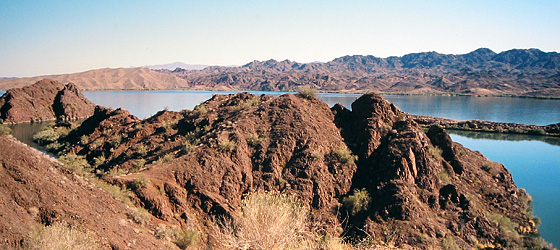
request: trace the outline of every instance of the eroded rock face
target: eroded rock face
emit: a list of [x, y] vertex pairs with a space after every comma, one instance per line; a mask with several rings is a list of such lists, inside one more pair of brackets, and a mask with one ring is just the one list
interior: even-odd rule
[[[444, 239], [461, 248], [496, 246], [516, 247], [524, 244], [522, 236], [534, 234], [536, 229], [528, 211], [530, 197], [515, 186], [510, 174], [502, 165], [490, 161], [480, 154], [453, 142], [443, 129], [433, 126], [427, 133], [408, 115], [376, 94], [368, 94], [361, 97], [352, 105], [352, 111], [338, 105], [330, 109], [321, 100], [290, 94], [274, 97], [241, 93], [233, 95], [217, 95], [191, 111], [162, 111], [147, 119], [140, 121], [125, 111], [97, 108], [95, 114], [62, 140], [70, 145], [64, 151], [84, 155], [102, 173], [108, 174], [106, 181], [128, 186], [142, 174], [149, 179], [149, 184], [135, 190], [139, 203], [160, 219], [186, 227], [206, 227], [212, 220], [211, 215], [234, 216], [244, 194], [257, 190], [275, 190], [294, 194], [312, 209], [312, 220], [330, 233], [342, 233], [359, 238], [369, 236], [377, 243], [419, 248], [438, 249]], [[351, 212], [344, 201], [355, 190], [366, 190], [372, 201], [361, 211]], [[358, 156], [356, 163], [348, 148]], [[503, 228], [502, 221], [508, 222], [509, 228]]]
[[0, 99], [0, 118], [5, 123], [14, 123], [38, 121], [75, 119], [88, 117], [93, 114], [94, 104], [85, 98], [78, 88], [73, 83], [63, 84], [53, 80], [44, 79], [32, 85], [21, 88], [11, 89], [6, 92]]
[[[438, 127], [431, 127], [427, 133], [409, 117], [385, 102], [381, 102], [382, 97], [375, 94], [361, 96], [353, 105], [353, 111], [340, 112], [341, 107], [333, 107], [337, 116], [335, 120], [356, 152], [361, 152], [357, 171], [351, 184], [354, 189], [366, 189], [371, 195], [371, 203], [369, 209], [351, 218], [350, 222], [358, 229], [357, 234], [362, 230], [382, 242], [390, 242], [403, 246], [439, 246], [441, 240], [447, 238], [452, 240], [457, 247], [464, 249], [474, 247], [480, 244], [511, 247], [524, 245], [517, 232], [506, 233], [496, 218], [505, 216], [516, 225], [512, 230], [535, 231], [529, 215], [527, 200], [531, 200], [526, 193], [515, 186], [509, 172], [500, 164], [491, 162], [479, 153], [471, 151], [452, 141], [445, 131]], [[377, 134], [371, 131], [373, 126], [379, 128]], [[381, 103], [380, 107], [370, 103]], [[525, 230], [526, 225], [531, 229]]]

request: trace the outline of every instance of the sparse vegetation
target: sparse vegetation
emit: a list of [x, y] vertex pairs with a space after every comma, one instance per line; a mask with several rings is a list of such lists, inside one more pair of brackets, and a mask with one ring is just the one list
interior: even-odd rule
[[133, 208], [130, 213], [129, 216], [134, 222], [140, 225], [144, 225], [150, 220], [151, 216], [151, 215], [146, 209], [142, 208]]
[[235, 111], [239, 111], [246, 110], [253, 106], [255, 106], [261, 103], [261, 101], [259, 97], [252, 97], [241, 102], [235, 107]]
[[196, 249], [199, 245], [201, 243], [202, 239], [198, 230], [188, 230], [184, 231], [180, 231], [176, 232], [176, 238], [175, 243], [179, 248], [184, 249]]
[[147, 154], [148, 150], [147, 146], [143, 144], [137, 144], [135, 152], [136, 151], [139, 155], [143, 155], [142, 156]]
[[430, 146], [428, 149], [428, 153], [433, 157], [437, 159], [441, 159], [443, 151], [442, 149], [436, 146]]
[[455, 241], [452, 236], [448, 235], [441, 241], [441, 245], [444, 250], [461, 250], [461, 249], [455, 242]]
[[353, 216], [359, 213], [368, 209], [371, 201], [371, 198], [368, 191], [364, 188], [362, 189], [355, 189], [353, 190], [353, 194], [343, 198], [342, 202], [344, 206], [350, 213]]
[[231, 140], [222, 140], [224, 141], [220, 141], [218, 145], [220, 151], [230, 153], [234, 152], [237, 147], [237, 143], [235, 141]]
[[249, 134], [246, 139], [249, 146], [254, 147], [255, 147], [261, 144], [262, 143], [262, 139], [256, 134]]
[[101, 249], [101, 245], [95, 234], [90, 231], [78, 229], [63, 222], [58, 222], [47, 226], [38, 227], [30, 232], [28, 237], [27, 244], [24, 249], [34, 250], [47, 249], [61, 249], [84, 250], [92, 250]]
[[302, 90], [299, 93], [300, 96], [307, 99], [312, 100], [317, 98], [317, 90], [310, 88], [306, 88]]
[[137, 159], [134, 163], [134, 169], [138, 170], [139, 169], [143, 168], [145, 166], [146, 160], [144, 159]]
[[502, 235], [507, 239], [508, 244], [509, 245], [505, 247], [511, 247], [517, 245], [522, 245], [522, 238], [518, 233], [516, 229], [518, 225], [512, 221], [509, 217], [499, 213], [491, 213], [487, 215], [489, 220], [497, 224], [499, 228]]
[[69, 154], [63, 155], [58, 158], [59, 161], [63, 163], [66, 169], [81, 176], [83, 176], [87, 174], [90, 174], [92, 169], [90, 165], [88, 163], [84, 156], [79, 156], [75, 154], [71, 153]]
[[11, 129], [9, 126], [2, 124], [0, 124], [0, 135], [6, 135], [10, 134], [12, 130]]
[[438, 175], [438, 179], [442, 184], [446, 185], [451, 183], [451, 178], [448, 171], [445, 168], [441, 170]]
[[239, 216], [232, 220], [226, 220], [219, 222], [212, 235], [218, 245], [216, 248], [222, 249], [309, 249], [313, 246], [319, 244], [319, 237], [310, 230], [308, 218], [309, 210], [300, 203], [295, 197], [273, 192], [256, 192], [248, 195], [243, 199], [239, 212]]
[[174, 159], [174, 155], [172, 153], [168, 153], [162, 156], [157, 160], [152, 163], [156, 165], [158, 164], [162, 164], [170, 161]]
[[201, 105], [197, 105], [194, 109], [194, 110], [198, 115], [202, 115], [207, 113], [207, 108], [205, 104], [199, 104]]
[[356, 161], [358, 158], [357, 156], [353, 155], [351, 151], [350, 150], [346, 148], [341, 146], [341, 147], [336, 148], [333, 152], [335, 156], [339, 159], [340, 162], [344, 164]]
[[138, 190], [144, 188], [149, 184], [149, 180], [144, 174], [140, 173], [129, 185], [132, 190]]

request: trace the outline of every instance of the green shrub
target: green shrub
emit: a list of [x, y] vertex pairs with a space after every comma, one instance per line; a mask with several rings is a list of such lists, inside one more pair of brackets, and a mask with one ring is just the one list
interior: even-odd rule
[[146, 160], [144, 159], [137, 159], [134, 163], [134, 169], [140, 169], [144, 167], [146, 162]]
[[71, 226], [63, 222], [58, 222], [50, 225], [36, 228], [29, 233], [27, 243], [25, 249], [56, 249], [91, 250], [101, 249], [100, 241], [97, 239], [95, 233], [85, 230], [81, 230]]
[[441, 245], [444, 250], [461, 250], [461, 249], [456, 243], [452, 236], [448, 235], [446, 235], [446, 237], [442, 240]]
[[64, 164], [65, 168], [74, 173], [78, 174], [82, 176], [87, 173], [91, 172], [91, 167], [87, 161], [84, 156], [79, 156], [75, 154], [71, 153], [68, 154], [64, 155], [63, 155], [58, 158], [58, 160]]
[[106, 160], [107, 159], [103, 156], [98, 156], [93, 159], [93, 166], [96, 168], [104, 164], [105, 164]]
[[146, 209], [142, 208], [133, 208], [129, 215], [130, 218], [136, 223], [142, 225], [144, 225], [150, 220], [151, 216], [151, 215]]
[[261, 101], [259, 97], [252, 97], [254, 98], [250, 98], [239, 103], [237, 107], [234, 109], [237, 111], [246, 110], [253, 106], [255, 106], [261, 103]]
[[220, 141], [218, 145], [220, 151], [230, 153], [234, 152], [237, 146], [237, 143], [234, 141], [226, 140], [224, 141]]
[[138, 175], [133, 181], [129, 183], [130, 188], [133, 190], [138, 190], [146, 187], [149, 183], [149, 179], [143, 174], [138, 174]]
[[428, 153], [433, 157], [437, 159], [441, 159], [442, 157], [443, 150], [440, 148], [436, 146], [430, 146], [428, 149]]
[[353, 194], [347, 197], [344, 197], [342, 201], [343, 205], [350, 213], [353, 216], [360, 212], [367, 210], [371, 201], [371, 198], [368, 191], [364, 188], [360, 190], [356, 189], [353, 190]]
[[257, 135], [255, 134], [249, 134], [246, 139], [249, 146], [254, 147], [255, 147], [261, 144], [263, 140]]
[[208, 110], [207, 109], [205, 104], [199, 104], [201, 105], [197, 105], [194, 109], [194, 111], [198, 114], [196, 115], [201, 115], [206, 114]]
[[45, 129], [40, 131], [33, 135], [33, 141], [34, 141], [41, 145], [46, 145], [54, 142], [59, 139], [59, 134], [55, 132], [55, 130], [51, 127]]
[[189, 153], [195, 150], [197, 146], [195, 145], [197, 144], [192, 144], [194, 143], [189, 140], [185, 140], [187, 141], [183, 142], [183, 151], [188, 154]]
[[312, 100], [317, 98], [317, 90], [309, 88], [302, 89], [299, 93], [300, 96], [307, 99]]
[[179, 248], [184, 249], [189, 249], [194, 248], [196, 249], [199, 245], [201, 243], [202, 239], [198, 230], [188, 230], [184, 231], [181, 231], [177, 232], [176, 237], [175, 243]]
[[0, 124], [0, 135], [6, 135], [11, 134], [12, 131], [10, 127], [6, 125]]
[[535, 128], [528, 131], [529, 134], [538, 135], [546, 135], [546, 133], [544, 129], [540, 128]]
[[146, 145], [142, 144], [137, 144], [136, 149], [136, 153], [138, 153], [140, 155], [146, 155], [148, 151], [148, 149]]
[[344, 147], [338, 147], [333, 151], [334, 155], [338, 158], [340, 162], [344, 164], [353, 162], [357, 160], [358, 158], [357, 156], [353, 155], [351, 151], [348, 149]]
[[168, 153], [162, 156], [157, 160], [152, 163], [156, 165], [158, 164], [162, 164], [170, 161], [174, 159], [174, 155], [170, 153]]

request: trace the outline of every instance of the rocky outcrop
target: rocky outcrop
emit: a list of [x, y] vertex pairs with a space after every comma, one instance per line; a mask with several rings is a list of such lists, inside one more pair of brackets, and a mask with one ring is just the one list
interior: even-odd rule
[[[529, 212], [528, 195], [514, 185], [511, 175], [501, 164], [492, 162], [477, 152], [469, 150], [454, 142], [441, 127], [432, 126], [427, 133], [408, 116], [395, 109], [379, 95], [371, 94], [363, 96], [353, 103], [351, 111], [335, 107], [337, 115], [335, 120], [347, 136], [354, 152], [359, 152], [358, 168], [352, 182], [352, 189], [366, 189], [371, 195], [370, 208], [350, 218], [350, 223], [354, 225], [357, 235], [364, 234], [386, 243], [391, 242], [398, 245], [415, 247], [424, 246], [442, 246], [440, 242], [444, 241], [458, 249], [487, 246], [513, 248], [532, 244], [530, 237], [524, 238], [523, 235], [530, 235], [536, 231], [535, 224]], [[382, 136], [363, 137], [371, 127], [378, 127]], [[384, 117], [376, 113], [385, 108]], [[382, 105], [370, 105], [375, 102]]]
[[[83, 178], [66, 171], [61, 163], [38, 151], [29, 147], [10, 136], [0, 136], [0, 199], [0, 249], [24, 249], [29, 240], [30, 232], [43, 225], [51, 225], [58, 222], [65, 222], [72, 227], [93, 232], [97, 241], [101, 242], [102, 249], [167, 249], [163, 241], [156, 238], [129, 218], [132, 209], [95, 186]], [[152, 217], [145, 227], [153, 229], [159, 223], [165, 223]], [[60, 241], [73, 240], [60, 237]]]
[[[516, 187], [509, 173], [503, 165], [490, 161], [480, 154], [453, 142], [442, 127], [433, 126], [427, 132], [408, 115], [376, 94], [365, 94], [352, 104], [352, 111], [338, 105], [330, 109], [322, 101], [308, 96], [288, 94], [277, 97], [240, 93], [233, 95], [217, 95], [193, 109], [179, 112], [163, 111], [141, 122], [126, 111], [97, 108], [95, 114], [58, 143], [70, 145], [61, 152], [83, 155], [107, 181], [134, 188], [138, 202], [160, 219], [187, 228], [205, 228], [212, 223], [213, 216], [235, 217], [243, 195], [256, 190], [272, 190], [297, 195], [311, 210], [312, 219], [324, 232], [347, 235], [356, 240], [366, 239], [374, 244], [433, 249], [454, 247], [460, 249], [494, 247], [516, 248], [536, 245], [536, 225], [530, 212], [530, 196]], [[133, 185], [140, 177], [150, 180], [140, 187]], [[370, 199], [357, 199], [357, 192]]]
[[63, 120], [85, 118], [92, 114], [95, 105], [84, 97], [78, 88], [72, 82], [65, 85], [55, 81], [44, 79], [32, 85], [21, 88], [11, 89], [6, 92], [0, 99], [0, 118], [5, 123], [15, 123], [54, 120]]

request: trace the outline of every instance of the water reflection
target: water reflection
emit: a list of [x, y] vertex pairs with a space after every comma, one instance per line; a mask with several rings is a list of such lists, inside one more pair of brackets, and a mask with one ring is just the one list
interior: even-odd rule
[[481, 132], [458, 130], [447, 130], [449, 134], [453, 134], [462, 136], [474, 139], [484, 139], [506, 141], [539, 141], [544, 142], [551, 145], [560, 146], [560, 137], [542, 136], [537, 135], [515, 134], [495, 133], [485, 132]]

